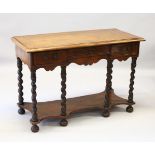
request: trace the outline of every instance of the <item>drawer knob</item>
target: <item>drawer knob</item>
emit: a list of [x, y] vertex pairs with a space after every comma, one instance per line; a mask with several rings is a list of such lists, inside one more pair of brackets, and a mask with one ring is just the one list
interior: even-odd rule
[[92, 49], [91, 51], [87, 51], [88, 56], [93, 56], [93, 52], [94, 53]]
[[123, 49], [122, 47], [122, 51], [126, 53], [129, 51], [128, 47], [124, 47]]
[[54, 59], [58, 59], [58, 55], [59, 54], [55, 53], [53, 54], [52, 55], [53, 60]]
[[48, 56], [44, 55], [43, 56], [44, 60], [48, 60], [50, 58]]

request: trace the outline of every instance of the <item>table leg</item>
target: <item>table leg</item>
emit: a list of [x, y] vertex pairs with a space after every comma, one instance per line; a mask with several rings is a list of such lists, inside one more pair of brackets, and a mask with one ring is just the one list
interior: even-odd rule
[[[19, 57], [18, 59], [17, 57], [17, 61], [18, 73], [18, 94], [19, 92], [18, 101], [19, 103], [17, 104], [21, 105], [25, 104], [22, 102], [24, 101], [23, 94], [23, 84], [22, 86], [23, 82], [22, 77], [23, 77], [22, 70], [22, 62]], [[19, 107], [18, 113], [20, 114], [24, 114], [25, 112], [25, 110], [23, 108]]]
[[106, 83], [105, 96], [105, 100], [104, 107], [102, 115], [105, 117], [109, 117], [110, 113], [109, 111], [110, 103], [110, 94], [112, 90], [112, 74], [113, 60], [107, 60], [107, 76]]
[[133, 88], [134, 84], [135, 74], [135, 70], [137, 58], [132, 58], [131, 69], [130, 79], [129, 92], [128, 101], [129, 105], [126, 109], [127, 112], [133, 112], [133, 109], [132, 104], [134, 103], [133, 98], [133, 94], [134, 86]]
[[39, 131], [39, 127], [37, 125], [38, 121], [37, 110], [37, 102], [36, 95], [37, 97], [36, 90], [36, 70], [31, 70], [31, 82], [32, 90], [31, 88], [32, 96], [32, 105], [33, 103], [32, 107], [33, 113], [32, 111], [32, 116], [31, 120], [32, 126], [31, 131], [34, 132], [38, 132]]
[[[61, 85], [61, 116], [66, 116], [66, 66], [61, 66], [61, 80], [62, 78]], [[60, 123], [61, 126], [67, 126], [68, 122], [66, 119], [67, 118], [65, 118], [61, 120]]]

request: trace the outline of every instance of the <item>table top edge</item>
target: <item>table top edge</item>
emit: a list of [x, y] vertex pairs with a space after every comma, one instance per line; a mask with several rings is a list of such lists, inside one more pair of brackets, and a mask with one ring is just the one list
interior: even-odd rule
[[[15, 36], [10, 39], [15, 43], [16, 46], [20, 48], [24, 51], [28, 53], [41, 52], [48, 51], [59, 50], [75, 48], [89, 47], [102, 45], [119, 44], [123, 43], [138, 42], [145, 41], [145, 39], [141, 37], [139, 37], [135, 35], [133, 35], [133, 37], [134, 38], [125, 39], [115, 40], [103, 41], [105, 40], [101, 41], [95, 41], [84, 43], [78, 43], [66, 45], [55, 46], [49, 47], [51, 46], [46, 47], [32, 48], [25, 47], [27, 46], [23, 44], [22, 43], [18, 37], [21, 37], [19, 36]], [[110, 30], [119, 31], [123, 33], [127, 33], [127, 32], [122, 31], [118, 29], [114, 28], [115, 29], [96, 29], [99, 30]], [[82, 32], [93, 31], [93, 30], [89, 30], [85, 31], [71, 31], [74, 32]], [[25, 35], [28, 36], [38, 36], [36, 35]], [[130, 35], [131, 35], [133, 34], [128, 33]], [[63, 32], [66, 33], [68, 32]], [[43, 35], [45, 34], [40, 34]], [[94, 32], [95, 31], [96, 31], [95, 29]], [[53, 32], [52, 34], [54, 34]]]
[[136, 42], [147, 41], [143, 38], [139, 39], [128, 40], [124, 40], [117, 42], [119, 41], [107, 42], [106, 43], [104, 42], [92, 43], [88, 45], [89, 44], [74, 45], [70, 45], [70, 47], [66, 46], [60, 47], [59, 48], [57, 47], [53, 48], [55, 47], [49, 48], [51, 47], [47, 48], [31, 49], [29, 49], [27, 48], [14, 38], [12, 38], [12, 40], [16, 45], [17, 46], [23, 50], [24, 51], [28, 53], [42, 52], [47, 51], [61, 50], [65, 49], [80, 48], [96, 46], [109, 45], [116, 44], [127, 43]]

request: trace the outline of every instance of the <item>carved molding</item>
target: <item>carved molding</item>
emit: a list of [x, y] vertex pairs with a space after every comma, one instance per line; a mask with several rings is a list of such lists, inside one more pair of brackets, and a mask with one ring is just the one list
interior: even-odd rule
[[[92, 65], [103, 59], [107, 60], [104, 58], [99, 57], [97, 58], [90, 57], [86, 57], [82, 59], [83, 60], [79, 59], [69, 60], [61, 63], [60, 65], [52, 64], [53, 63], [44, 65], [37, 65], [32, 67], [37, 70], [38, 69], [43, 68], [47, 71], [51, 71], [53, 70], [58, 66], [67, 66], [72, 63], [74, 63], [78, 65], [83, 65], [87, 66], [88, 65]], [[112, 58], [108, 58], [112, 60], [125, 61], [129, 58], [131, 57], [119, 57], [114, 59]]]

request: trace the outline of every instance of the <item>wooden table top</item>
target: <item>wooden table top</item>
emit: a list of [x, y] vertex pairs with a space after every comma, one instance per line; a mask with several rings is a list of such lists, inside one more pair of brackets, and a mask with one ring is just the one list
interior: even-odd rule
[[98, 30], [78, 31], [68, 32], [54, 33], [44, 34], [34, 35], [16, 36], [12, 38], [12, 39], [15, 44], [26, 52], [39, 52], [49, 50], [64, 49], [73, 48], [84, 47], [101, 45], [108, 44], [123, 43], [140, 41], [144, 41], [144, 38], [143, 38], [124, 32], [117, 29], [98, 29]]

